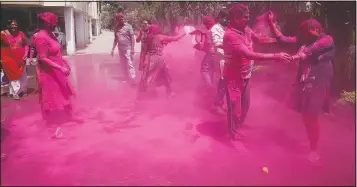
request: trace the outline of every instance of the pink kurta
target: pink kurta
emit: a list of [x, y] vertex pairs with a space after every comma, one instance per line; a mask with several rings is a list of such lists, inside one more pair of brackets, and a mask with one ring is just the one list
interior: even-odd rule
[[[52, 67], [39, 60], [38, 66], [39, 90], [40, 95], [39, 100], [43, 110], [48, 110], [50, 111], [64, 108], [62, 107], [71, 104], [70, 99], [71, 93], [70, 89], [68, 85], [68, 77], [64, 75], [62, 71], [58, 69]], [[51, 32], [50, 34], [42, 30], [37, 33], [36, 37], [33, 42], [38, 54], [39, 59], [45, 57], [51, 60], [61, 66], [66, 67], [66, 61], [62, 57], [61, 47], [57, 40], [55, 36]]]

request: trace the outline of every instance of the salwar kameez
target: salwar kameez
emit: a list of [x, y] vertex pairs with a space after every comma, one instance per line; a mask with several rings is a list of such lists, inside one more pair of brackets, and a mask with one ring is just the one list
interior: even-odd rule
[[9, 80], [9, 89], [10, 95], [12, 95], [18, 99], [18, 95], [22, 92], [27, 93], [27, 83], [26, 64], [24, 59], [26, 51], [27, 41], [25, 34], [23, 32], [19, 31], [17, 35], [13, 35], [7, 30], [1, 32], [1, 53], [2, 67], [6, 75]]
[[159, 86], [165, 86], [167, 94], [171, 94], [171, 77], [170, 77], [166, 62], [163, 56], [163, 51], [164, 43], [163, 43], [157, 40], [159, 39], [154, 39], [153, 43], [151, 43], [148, 47], [148, 52], [146, 58], [145, 64], [143, 69], [142, 78], [140, 84], [140, 90], [142, 91], [146, 91], [149, 89], [154, 89]]

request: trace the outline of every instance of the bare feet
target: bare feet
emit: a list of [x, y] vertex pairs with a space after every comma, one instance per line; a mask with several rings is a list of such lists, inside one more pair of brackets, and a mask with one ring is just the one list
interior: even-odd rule
[[53, 139], [58, 139], [63, 138], [63, 134], [60, 128], [61, 127], [57, 127], [56, 131], [55, 132], [52, 136]]

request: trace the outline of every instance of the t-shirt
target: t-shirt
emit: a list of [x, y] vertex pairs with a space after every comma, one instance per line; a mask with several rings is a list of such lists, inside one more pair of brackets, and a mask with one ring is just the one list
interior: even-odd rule
[[120, 28], [116, 28], [114, 34], [118, 44], [118, 48], [121, 49], [130, 49], [132, 41], [131, 40], [131, 36], [135, 34], [134, 33], [133, 29], [131, 25], [127, 23], [123, 23], [125, 24]]
[[223, 38], [225, 31], [224, 27], [221, 24], [217, 23], [211, 28], [209, 34], [206, 36], [208, 36], [207, 40], [211, 41], [212, 47], [215, 53], [219, 53], [219, 54], [223, 55], [224, 53], [222, 48], [218, 48], [215, 46], [219, 46], [223, 44]]
[[251, 73], [253, 68], [253, 61], [249, 59], [241, 53], [239, 51], [240, 46], [242, 45], [250, 50], [253, 50], [253, 44], [251, 36], [253, 31], [248, 27], [245, 28], [243, 32], [236, 29], [232, 27], [228, 27], [224, 35], [223, 41], [223, 45], [225, 62], [225, 68], [224, 72], [225, 76], [229, 79], [246, 79], [251, 77]]

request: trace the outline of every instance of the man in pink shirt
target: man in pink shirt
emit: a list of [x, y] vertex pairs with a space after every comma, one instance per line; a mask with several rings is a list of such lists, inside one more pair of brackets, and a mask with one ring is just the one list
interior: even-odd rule
[[253, 67], [253, 60], [273, 60], [290, 62], [291, 58], [288, 54], [283, 53], [271, 54], [258, 53], [254, 52], [252, 46], [254, 40], [260, 43], [274, 43], [278, 41], [274, 38], [260, 37], [253, 32], [247, 25], [249, 18], [249, 8], [243, 4], [237, 3], [230, 8], [229, 13], [229, 18], [230, 22], [223, 37], [223, 46], [225, 63], [224, 70], [224, 77], [227, 87], [227, 91], [228, 119], [229, 127], [233, 140], [237, 140], [237, 130], [238, 126], [243, 124], [250, 105], [250, 98], [249, 79], [250, 79]]

